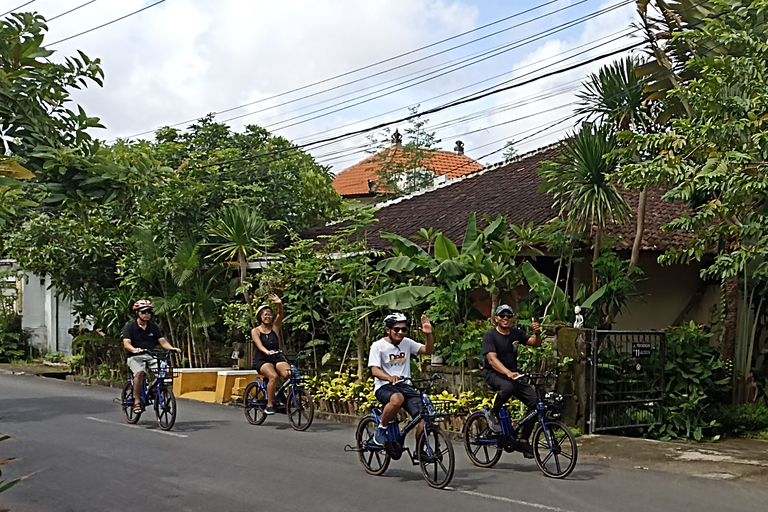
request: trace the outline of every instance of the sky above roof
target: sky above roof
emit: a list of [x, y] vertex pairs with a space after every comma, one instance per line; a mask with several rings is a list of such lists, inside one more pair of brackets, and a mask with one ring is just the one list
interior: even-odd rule
[[[51, 59], [60, 60], [81, 50], [91, 58], [100, 58], [106, 75], [103, 89], [94, 85], [73, 95], [75, 101], [108, 128], [92, 133], [105, 141], [128, 137], [153, 139], [152, 131], [163, 126], [187, 127], [191, 121], [213, 112], [220, 112], [215, 118], [239, 131], [247, 124], [257, 124], [300, 145], [361, 130], [406, 117], [415, 106], [422, 112], [486, 90], [518, 84], [640, 41], [630, 25], [636, 18], [634, 2], [626, 0], [441, 1], [435, 0], [283, 0], [279, 3], [248, 0], [119, 0], [0, 0], [0, 14], [25, 4], [19, 11], [37, 11], [49, 19], [75, 9], [50, 21], [46, 44], [57, 53]], [[514, 140], [520, 153], [561, 139], [574, 126], [573, 103], [581, 80], [616, 57], [610, 58], [422, 117], [428, 131], [435, 131], [439, 149], [452, 150], [457, 139], [463, 140], [467, 155], [488, 165], [500, 161], [505, 141]], [[368, 136], [384, 137], [379, 129], [306, 148], [319, 162], [339, 171], [365, 158], [372, 149]], [[147, 9], [96, 30], [79, 34], [142, 9]], [[401, 122], [390, 126], [404, 132], [409, 123]]]

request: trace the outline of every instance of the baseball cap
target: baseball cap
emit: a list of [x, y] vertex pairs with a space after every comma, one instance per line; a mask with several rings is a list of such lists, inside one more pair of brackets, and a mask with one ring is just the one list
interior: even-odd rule
[[511, 306], [510, 306], [506, 304], [502, 304], [497, 307], [494, 314], [498, 315], [505, 311], [509, 312], [509, 313], [514, 315], [514, 311]]

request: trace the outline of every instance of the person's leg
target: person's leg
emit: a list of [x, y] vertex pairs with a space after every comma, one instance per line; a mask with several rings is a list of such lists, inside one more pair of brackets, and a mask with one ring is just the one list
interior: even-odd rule
[[494, 374], [487, 379], [489, 387], [497, 392], [491, 411], [494, 416], [497, 417], [501, 409], [508, 401], [512, 397], [515, 388], [514, 384], [515, 382], [503, 376]]
[[[515, 386], [512, 394], [528, 407], [528, 413], [536, 409], [538, 401], [538, 397], [533, 387], [523, 382], [514, 382]], [[523, 443], [527, 443], [536, 422], [537, 417], [533, 417], [532, 419], [522, 425], [521, 428], [519, 440]]]
[[[420, 393], [414, 388], [406, 384], [394, 385], [402, 395], [404, 399], [403, 407], [413, 419], [423, 411], [423, 402]], [[423, 430], [424, 422], [422, 419], [416, 427], [416, 437], [417, 441]]]
[[133, 385], [134, 397], [134, 413], [141, 413], [141, 393], [143, 385], [145, 373], [144, 371], [140, 371], [134, 374], [134, 381]]
[[284, 379], [289, 379], [291, 371], [289, 363], [284, 361], [280, 361], [275, 364], [275, 368], [278, 374]]
[[267, 386], [267, 408], [273, 408], [275, 404], [273, 404], [275, 392], [277, 388], [277, 379], [278, 375], [273, 364], [264, 362], [258, 370], [259, 374], [268, 379]]
[[403, 395], [391, 384], [386, 384], [377, 390], [375, 393], [376, 398], [382, 403], [383, 407], [380, 424], [376, 428], [373, 439], [373, 443], [383, 447], [387, 439], [386, 432], [389, 422], [395, 418], [404, 401]]
[[404, 403], [404, 398], [402, 394], [397, 391], [389, 396], [389, 399], [383, 410], [381, 420], [381, 426], [385, 428], [387, 427], [389, 422], [394, 419]]

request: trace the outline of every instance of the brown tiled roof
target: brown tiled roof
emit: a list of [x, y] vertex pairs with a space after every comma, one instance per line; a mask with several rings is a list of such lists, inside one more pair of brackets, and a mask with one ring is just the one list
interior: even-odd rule
[[[476, 212], [479, 229], [486, 225], [483, 215], [505, 215], [509, 223], [519, 225], [531, 222], [539, 226], [557, 218], [558, 211], [552, 208], [552, 197], [537, 190], [541, 182], [537, 172], [543, 162], [554, 159], [560, 152], [559, 145], [553, 145], [451, 181], [440, 187], [384, 203], [374, 215], [378, 220], [367, 235], [370, 248], [383, 250], [388, 248], [388, 242], [379, 236], [380, 231], [391, 232], [411, 239], [422, 228], [435, 228], [459, 245], [462, 241], [468, 219], [472, 212]], [[683, 244], [691, 236], [681, 232], [661, 233], [660, 227], [682, 214], [685, 209], [683, 204], [662, 202], [663, 190], [649, 190], [646, 210], [643, 249], [660, 251]], [[605, 235], [618, 239], [621, 245], [631, 248], [634, 239], [635, 221], [634, 217], [623, 226], [611, 225]], [[339, 224], [311, 229], [303, 235], [309, 237], [333, 233]], [[638, 192], [622, 191], [632, 208], [637, 209]]]
[[[403, 156], [403, 151], [401, 147], [391, 146], [336, 174], [332, 185], [341, 196], [348, 196], [370, 195], [368, 180], [378, 180], [377, 172], [383, 165], [405, 161], [408, 158]], [[483, 168], [481, 164], [464, 155], [440, 150], [428, 150], [429, 158], [422, 165], [434, 172], [436, 176], [447, 175], [450, 179], [477, 171]]]

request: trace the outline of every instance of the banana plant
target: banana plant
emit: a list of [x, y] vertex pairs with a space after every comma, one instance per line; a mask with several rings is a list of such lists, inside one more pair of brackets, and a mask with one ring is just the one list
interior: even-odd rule
[[586, 288], [582, 284], [573, 301], [548, 277], [537, 271], [530, 262], [526, 262], [521, 268], [526, 280], [533, 291], [544, 301], [548, 301], [550, 297], [555, 297], [551, 302], [553, 307], [551, 313], [546, 313], [542, 323], [551, 323], [557, 321], [566, 322], [570, 320], [575, 305], [579, 305], [584, 310], [591, 309], [594, 304], [603, 296], [607, 288], [607, 285], [603, 285], [594, 293], [586, 297]]

